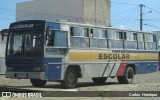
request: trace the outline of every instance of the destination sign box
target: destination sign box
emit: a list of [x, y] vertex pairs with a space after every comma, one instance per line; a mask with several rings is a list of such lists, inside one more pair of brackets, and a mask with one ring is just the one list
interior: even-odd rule
[[24, 21], [22, 22], [17, 22], [13, 23], [10, 25], [10, 29], [25, 29], [38, 28], [44, 28], [44, 23], [41, 21], [25, 21], [27, 22]]

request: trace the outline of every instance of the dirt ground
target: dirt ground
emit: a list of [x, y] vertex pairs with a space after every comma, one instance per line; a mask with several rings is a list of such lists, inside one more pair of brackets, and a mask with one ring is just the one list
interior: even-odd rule
[[[0, 75], [0, 89], [8, 89], [12, 90], [17, 89], [21, 91], [22, 90], [42, 91], [44, 92], [53, 91], [61, 91], [62, 94], [66, 92], [67, 91], [81, 91], [91, 91], [86, 93], [89, 93], [97, 91], [97, 93], [100, 93], [102, 91], [124, 91], [129, 91], [137, 93], [137, 91], [158, 91], [159, 94], [160, 92], [160, 72], [156, 72], [154, 73], [138, 75], [135, 76], [133, 84], [119, 84], [116, 78], [109, 78], [106, 82], [105, 84], [99, 85], [95, 85], [92, 81], [91, 79], [79, 79], [79, 84], [78, 82], [77, 88], [71, 89], [61, 89], [60, 84], [55, 82], [48, 82], [44, 88], [36, 88], [32, 86], [29, 80], [24, 80], [10, 79], [6, 79], [4, 75]], [[149, 99], [156, 100], [160, 100], [160, 97], [105, 97], [101, 96], [97, 97], [82, 97], [78, 96], [80, 97], [54, 97], [36, 98], [0, 98], [0, 100], [22, 100], [20, 99], [27, 100], [36, 100], [34, 99], [43, 100], [83, 100], [135, 100], [133, 99], [140, 100], [151, 100]], [[104, 93], [103, 95], [105, 95]]]

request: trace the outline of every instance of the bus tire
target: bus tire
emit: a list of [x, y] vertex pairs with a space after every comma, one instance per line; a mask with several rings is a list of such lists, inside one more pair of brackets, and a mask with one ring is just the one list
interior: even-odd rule
[[117, 78], [119, 82], [120, 83], [125, 84], [129, 84], [133, 82], [134, 76], [134, 69], [132, 67], [128, 66], [126, 69], [125, 74], [124, 76], [118, 76]]
[[96, 84], [101, 84], [105, 83], [105, 82], [107, 79], [107, 77], [102, 77], [100, 78], [92, 78], [93, 82]]
[[78, 78], [77, 71], [72, 68], [71, 68], [67, 70], [63, 81], [62, 80], [61, 85], [63, 88], [68, 88], [66, 89], [71, 88], [75, 88], [77, 84]]
[[34, 87], [44, 87], [47, 81], [46, 80], [34, 79], [30, 79], [31, 83]]

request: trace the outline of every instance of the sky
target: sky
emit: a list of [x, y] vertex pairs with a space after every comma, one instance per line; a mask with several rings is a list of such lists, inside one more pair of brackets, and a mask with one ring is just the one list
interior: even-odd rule
[[[139, 24], [140, 13], [140, 9], [139, 5], [141, 4], [145, 5], [143, 7], [143, 30], [146, 31], [160, 31], [160, 23], [159, 25], [160, 19], [160, 0], [111, 0], [111, 22], [112, 26], [117, 27], [125, 28], [130, 29], [139, 30], [140, 25]], [[0, 0], [0, 30], [6, 28], [8, 28], [10, 23], [15, 21], [16, 11], [16, 3], [28, 1], [32, 1], [30, 0]]]
[[143, 8], [143, 30], [146, 31], [160, 31], [160, 10], [160, 0], [111, 0], [112, 3], [110, 4], [112, 5], [111, 10], [111, 17], [112, 25], [118, 27], [123, 27], [129, 29], [141, 30], [140, 29], [140, 11], [140, 6], [138, 5], [142, 4], [144, 5]]

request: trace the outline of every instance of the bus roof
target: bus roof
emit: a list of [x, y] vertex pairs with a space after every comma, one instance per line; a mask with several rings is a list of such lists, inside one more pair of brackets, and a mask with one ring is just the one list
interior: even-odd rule
[[72, 26], [77, 26], [90, 27], [97, 28], [108, 29], [122, 31], [136, 32], [139, 33], [146, 33], [157, 34], [154, 32], [148, 32], [136, 30], [129, 29], [125, 29], [114, 27], [111, 26], [111, 27], [108, 26], [96, 25], [84, 22], [85, 23], [68, 22], [70, 21], [62, 20], [56, 20], [52, 21], [46, 20], [23, 20], [25, 21], [20, 21], [11, 23], [10, 26], [10, 27], [15, 24], [18, 24], [28, 22], [39, 22], [43, 23], [44, 22], [55, 23], [66, 24]]
[[95, 25], [88, 23], [79, 23], [64, 21], [56, 21], [54, 22], [66, 24], [73, 26], [71, 25], [75, 26], [79, 26], [90, 27], [97, 28], [108, 29], [122, 31], [126, 31], [133, 32], [142, 33], [146, 33], [157, 34], [154, 32], [149, 32], [137, 30], [128, 29], [124, 29], [115, 27], [110, 26], [112, 27], [107, 26]]

